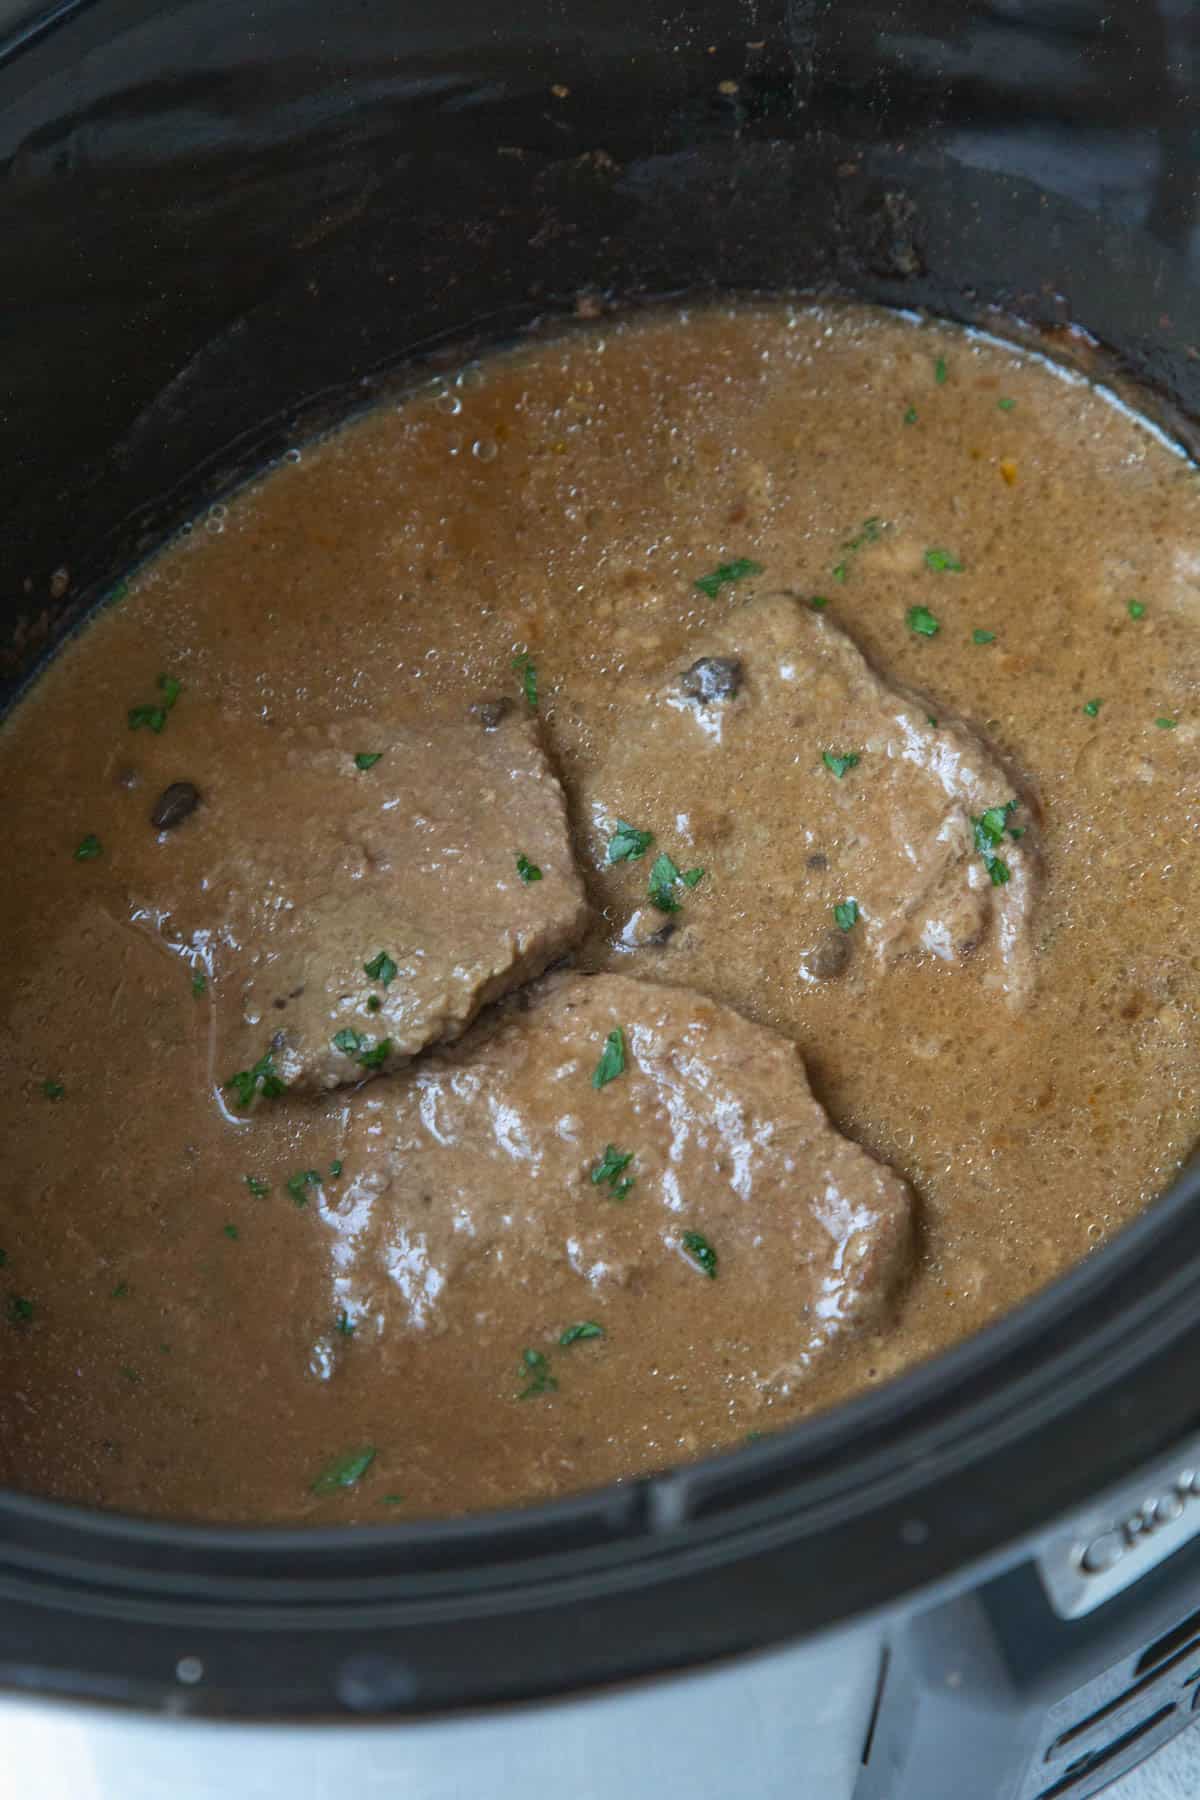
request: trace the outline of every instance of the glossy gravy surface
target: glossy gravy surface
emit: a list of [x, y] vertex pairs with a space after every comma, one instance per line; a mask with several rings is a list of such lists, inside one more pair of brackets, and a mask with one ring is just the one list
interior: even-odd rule
[[[0, 895], [0, 1142], [0, 1481], [35, 1491], [144, 1512], [225, 1519], [376, 1520], [536, 1498], [673, 1463], [830, 1404], [976, 1329], [1084, 1255], [1163, 1189], [1192, 1147], [1200, 1098], [1197, 822], [1200, 496], [1192, 470], [1111, 399], [1015, 350], [877, 313], [775, 306], [656, 315], [493, 360], [311, 445], [177, 539], [57, 661], [0, 733], [9, 876]], [[627, 700], [757, 593], [814, 597], [879, 668], [986, 737], [1038, 810], [1043, 870], [1034, 923], [1035, 984], [1020, 1007], [929, 954], [806, 980], [797, 953], [835, 897], [785, 854], [789, 822], [764, 810], [762, 854], [743, 904], [698, 822], [686, 852], [707, 874], [683, 899], [687, 984], [796, 1040], [815, 1093], [841, 1130], [906, 1177], [918, 1197], [918, 1257], [892, 1325], [846, 1341], [786, 1394], [749, 1379], [728, 1326], [714, 1335], [701, 1280], [558, 1357], [559, 1384], [525, 1398], [527, 1346], [556, 1355], [561, 1320], [531, 1315], [528, 1288], [496, 1278], [486, 1330], [474, 1330], [477, 1291], [441, 1332], [399, 1331], [345, 1309], [336, 1185], [364, 1098], [403, 1073], [323, 1101], [232, 1107], [213, 1053], [223, 994], [164, 943], [151, 892], [130, 915], [130, 871], [173, 856], [180, 837], [148, 822], [160, 793], [221, 757], [224, 804], [238, 806], [238, 770], [293, 725], [457, 716], [485, 696], [523, 697], [514, 655], [535, 659], [543, 737], [567, 790], [595, 921], [576, 966], [671, 982], [670, 962], [619, 940], [645, 893], [651, 857], [608, 866], [591, 851], [580, 798], [612, 752]], [[672, 847], [656, 770], [645, 768], [646, 828]], [[129, 711], [167, 698], [163, 729], [129, 728]], [[749, 562], [762, 572], [696, 587], [719, 567]], [[264, 827], [246, 803], [246, 844]]]

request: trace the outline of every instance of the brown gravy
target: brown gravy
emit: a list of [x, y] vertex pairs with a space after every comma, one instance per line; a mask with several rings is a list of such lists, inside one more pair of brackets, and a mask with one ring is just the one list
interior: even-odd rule
[[[490, 362], [343, 429], [205, 517], [133, 580], [131, 591], [59, 658], [0, 735], [0, 772], [11, 870], [0, 901], [0, 1106], [5, 1195], [0, 1205], [0, 1480], [33, 1491], [148, 1513], [227, 1519], [375, 1520], [527, 1499], [667, 1465], [823, 1407], [941, 1348], [1017, 1303], [1132, 1218], [1171, 1178], [1192, 1146], [1200, 1100], [1197, 858], [1200, 494], [1193, 470], [1112, 399], [1010, 348], [874, 312], [775, 305], [667, 315], [603, 328]], [[587, 1380], [619, 1393], [686, 1345], [688, 1381], [664, 1383], [653, 1407], [595, 1432], [583, 1385], [518, 1402], [521, 1351], [557, 1322], [523, 1315], [519, 1283], [499, 1299], [512, 1356], [486, 1355], [467, 1327], [397, 1345], [360, 1328], [340, 1345], [329, 1313], [330, 1234], [287, 1181], [340, 1160], [356, 1098], [260, 1106], [246, 1123], [217, 1101], [211, 1043], [220, 991], [203, 989], [129, 902], [128, 869], [173, 844], [148, 823], [157, 796], [219, 754], [229, 776], [279, 726], [454, 711], [519, 684], [514, 653], [536, 658], [543, 730], [573, 804], [610, 749], [629, 683], [645, 683], [748, 598], [744, 579], [701, 592], [696, 579], [740, 558], [762, 566], [759, 585], [817, 597], [877, 666], [983, 732], [1038, 804], [1043, 858], [1033, 997], [1015, 1010], [931, 956], [906, 956], [873, 980], [803, 982], [793, 954], [814, 903], [766, 819], [754, 931], [744, 933], [714, 845], [684, 910], [695, 930], [685, 981], [797, 1041], [816, 1094], [841, 1130], [897, 1169], [920, 1197], [920, 1255], [893, 1329], [852, 1340], [785, 1399], [748, 1390], [704, 1328], [704, 1282], [646, 1316], [641, 1341], [599, 1346]], [[650, 975], [612, 942], [645, 892], [647, 861], [598, 868], [581, 858], [597, 920], [578, 966]], [[314, 1493], [321, 1470], [364, 1445], [376, 1451], [368, 1474]], [[163, 704], [162, 673], [182, 684], [160, 730], [127, 728], [130, 707]], [[937, 617], [934, 636], [911, 626], [914, 607]], [[635, 818], [670, 841], [671, 820]]]

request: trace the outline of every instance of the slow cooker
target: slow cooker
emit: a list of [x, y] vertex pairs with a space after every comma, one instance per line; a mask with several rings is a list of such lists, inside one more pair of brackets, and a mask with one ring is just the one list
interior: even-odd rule
[[[1191, 446], [1200, 412], [1200, 116], [1195, 108], [1200, 12], [1189, 0], [449, 0], [61, 0], [46, 8], [0, 5], [0, 193], [3, 698], [9, 702], [119, 576], [194, 513], [307, 435], [461, 357], [588, 317], [693, 292], [854, 294], [1018, 338], [1117, 387], [1134, 380], [1164, 430]], [[1181, 1739], [1138, 1776], [1120, 1779], [1189, 1723], [1200, 1697], [1200, 1172], [1196, 1169], [1120, 1236], [1013, 1315], [881, 1389], [736, 1454], [513, 1513], [345, 1530], [198, 1528], [0, 1493], [0, 1790], [24, 1800], [364, 1796], [740, 1800], [1082, 1800], [1114, 1781], [1122, 1798], [1200, 1792], [1200, 1752]]]

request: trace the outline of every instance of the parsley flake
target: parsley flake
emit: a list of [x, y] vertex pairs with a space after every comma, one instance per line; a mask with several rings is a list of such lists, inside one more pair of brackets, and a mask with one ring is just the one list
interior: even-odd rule
[[607, 845], [607, 860], [609, 864], [640, 859], [654, 842], [654, 833], [636, 828], [627, 821], [617, 818], [615, 829]]
[[714, 571], [697, 579], [693, 585], [710, 599], [714, 599], [721, 587], [764, 572], [763, 566], [750, 559], [739, 558], [727, 563], [718, 565]]
[[357, 1054], [361, 1049], [364, 1041], [361, 1035], [354, 1029], [347, 1027], [338, 1031], [331, 1040], [334, 1047], [344, 1054], [351, 1055]]
[[344, 1308], [339, 1314], [335, 1324], [335, 1329], [340, 1335], [347, 1336], [353, 1335], [356, 1326], [349, 1318], [348, 1312]]
[[681, 873], [669, 855], [663, 852], [656, 859], [651, 870], [648, 887], [648, 898], [657, 909], [666, 913], [672, 913], [680, 910], [680, 903], [673, 891], [681, 879]]
[[717, 1279], [718, 1259], [717, 1252], [703, 1235], [694, 1231], [687, 1231], [682, 1234], [682, 1242], [685, 1252], [701, 1271], [711, 1279]]
[[826, 596], [813, 595], [809, 599], [808, 603], [811, 609], [821, 611], [825, 609], [829, 602]]
[[942, 357], [937, 357], [934, 368], [935, 381], [937, 385], [944, 385], [948, 378], [948, 368], [946, 360]]
[[833, 910], [837, 926], [844, 932], [849, 932], [857, 922], [860, 916], [857, 902], [853, 898], [834, 906]]
[[858, 532], [844, 542], [841, 547], [847, 556], [832, 568], [833, 578], [843, 584], [848, 576], [851, 559], [867, 545], [878, 541], [884, 528], [882, 520], [877, 516], [872, 516], [864, 521]]
[[974, 628], [972, 635], [973, 642], [977, 645], [985, 645], [995, 641], [996, 633], [992, 631], [980, 628]]
[[1013, 410], [1016, 404], [1014, 399], [1006, 397], [1001, 397], [997, 402], [998, 409], [1005, 412], [1009, 412]]
[[838, 779], [842, 779], [849, 770], [857, 766], [861, 759], [861, 754], [856, 752], [847, 752], [838, 754], [827, 750], [822, 753], [822, 761], [827, 769]]
[[229, 1223], [222, 1228], [225, 1236], [232, 1241], [237, 1241], [239, 1234], [238, 1228], [236, 1224]]
[[398, 966], [387, 952], [381, 950], [373, 959], [363, 965], [364, 972], [372, 979], [380, 981], [386, 989], [398, 973]]
[[74, 860], [81, 862], [97, 859], [102, 855], [103, 846], [97, 835], [93, 833], [89, 833], [84, 836], [75, 849], [73, 853]]
[[364, 1048], [358, 1059], [361, 1067], [371, 1069], [382, 1067], [391, 1051], [391, 1038], [383, 1038], [371, 1049]]
[[1010, 868], [997, 853], [998, 846], [1003, 844], [1006, 831], [1010, 837], [1021, 835], [1023, 828], [1014, 828], [1009, 825], [1010, 814], [1018, 807], [1018, 801], [1014, 798], [1001, 805], [990, 807], [980, 816], [972, 818], [976, 848], [987, 867], [992, 884], [998, 886], [1006, 884], [1011, 876]]
[[906, 615], [906, 622], [914, 633], [930, 638], [937, 634], [940, 628], [939, 622], [929, 610], [922, 606], [913, 606]]
[[532, 657], [524, 651], [512, 658], [512, 669], [521, 676], [522, 691], [529, 707], [535, 712], [538, 708], [538, 677], [536, 665]]
[[42, 1093], [49, 1100], [56, 1101], [62, 1098], [66, 1091], [63, 1083], [57, 1080], [48, 1078], [42, 1082]]
[[624, 1072], [625, 1066], [625, 1041], [623, 1029], [618, 1027], [607, 1035], [599, 1061], [591, 1079], [594, 1088], [600, 1089]]
[[162, 694], [162, 702], [141, 704], [130, 708], [127, 715], [128, 725], [131, 730], [146, 728], [160, 735], [166, 725], [168, 712], [174, 707], [182, 689], [182, 684], [178, 679], [166, 674], [159, 674], [157, 684]]
[[312, 1484], [311, 1492], [316, 1495], [326, 1495], [356, 1486], [369, 1469], [377, 1454], [374, 1446], [365, 1446], [359, 1449], [349, 1452], [329, 1463]]
[[543, 873], [540, 867], [533, 863], [522, 853], [517, 855], [516, 860], [517, 871], [522, 882], [528, 884], [543, 880]]
[[330, 1166], [330, 1178], [335, 1179], [341, 1177], [343, 1170], [343, 1163], [341, 1159], [335, 1159]]
[[22, 1325], [30, 1322], [34, 1315], [34, 1303], [27, 1298], [17, 1295], [12, 1295], [9, 1300], [7, 1306], [8, 1317], [13, 1324]]
[[0, 1248], [0, 1268], [5, 1266], [7, 1262], [7, 1252]]
[[122, 1280], [117, 1283], [111, 1291], [111, 1298], [116, 1299], [127, 1297], [129, 1293], [129, 1285], [127, 1281]]
[[907, 425], [914, 425], [918, 420], [918, 413], [915, 407], [910, 405], [906, 410], [903, 416], [903, 422]]
[[354, 760], [357, 770], [366, 771], [373, 767], [381, 758], [383, 753], [376, 753], [360, 752], [354, 754]]
[[1155, 719], [1155, 726], [1164, 730], [1174, 730], [1177, 726], [1179, 721], [1174, 718], [1160, 716]]
[[274, 1099], [286, 1092], [286, 1085], [278, 1075], [274, 1067], [272, 1054], [269, 1050], [252, 1068], [235, 1073], [223, 1085], [225, 1089], [234, 1091], [237, 1105], [242, 1108], [248, 1108], [260, 1090], [265, 1099]]
[[1082, 710], [1084, 714], [1092, 718], [1097, 717], [1103, 702], [1101, 698], [1093, 698], [1084, 703]]
[[383, 1002], [380, 996], [373, 994], [367, 997], [366, 1006], [369, 1013], [377, 1013], [381, 1010]]
[[531, 1348], [526, 1348], [522, 1354], [522, 1377], [529, 1377], [527, 1384], [517, 1397], [522, 1400], [557, 1390], [559, 1384], [550, 1372], [550, 1366], [547, 1358], [543, 1353]]
[[288, 1178], [285, 1185], [298, 1209], [307, 1206], [308, 1200], [307, 1188], [321, 1186], [321, 1178], [316, 1170], [299, 1171]]
[[265, 1181], [253, 1176], [248, 1175], [244, 1179], [249, 1192], [256, 1198], [261, 1198], [270, 1193], [270, 1185]]
[[197, 971], [192, 974], [191, 989], [193, 996], [198, 998], [204, 996], [207, 990], [207, 975], [202, 971]]
[[590, 1169], [590, 1180], [593, 1185], [608, 1185], [612, 1198], [623, 1200], [635, 1184], [635, 1178], [629, 1177], [622, 1179], [623, 1173], [633, 1159], [634, 1153], [621, 1152], [613, 1144], [606, 1144], [602, 1158]]
[[570, 1325], [564, 1330], [559, 1339], [560, 1346], [566, 1348], [578, 1342], [602, 1338], [606, 1335], [603, 1327], [593, 1322], [585, 1321]]
[[924, 553], [924, 561], [929, 569], [936, 572], [962, 572], [964, 566], [961, 560], [952, 553], [942, 548], [927, 548]]
[[1134, 599], [1130, 599], [1127, 604], [1128, 613], [1131, 619], [1138, 620], [1144, 616], [1147, 609], [1145, 604]]

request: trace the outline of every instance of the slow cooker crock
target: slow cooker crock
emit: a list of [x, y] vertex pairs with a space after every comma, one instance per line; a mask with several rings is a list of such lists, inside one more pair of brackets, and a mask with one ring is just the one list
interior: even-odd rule
[[[314, 0], [69, 0], [46, 12], [10, 6], [0, 57], [1, 444], [8, 500], [0, 536], [2, 698], [9, 703], [121, 574], [191, 515], [297, 441], [434, 368], [589, 314], [695, 292], [854, 294], [1011, 334], [1114, 384], [1141, 382], [1163, 427], [1189, 446], [1200, 409], [1197, 15], [1189, 0], [841, 0], [527, 0], [325, 6]], [[514, 1795], [644, 1793], [677, 1781], [695, 1796], [820, 1795], [822, 1800], [1036, 1800], [1092, 1794], [1181, 1727], [1200, 1688], [1200, 1400], [1200, 1174], [1194, 1172], [1089, 1262], [983, 1334], [850, 1405], [733, 1455], [521, 1513], [353, 1530], [196, 1529], [0, 1494], [0, 1768], [34, 1793], [124, 1794], [230, 1792], [331, 1792], [338, 1768], [369, 1793]], [[178, 1715], [207, 1720], [322, 1722], [304, 1737], [245, 1726], [222, 1750]], [[38, 1789], [44, 1738], [70, 1783]]]

